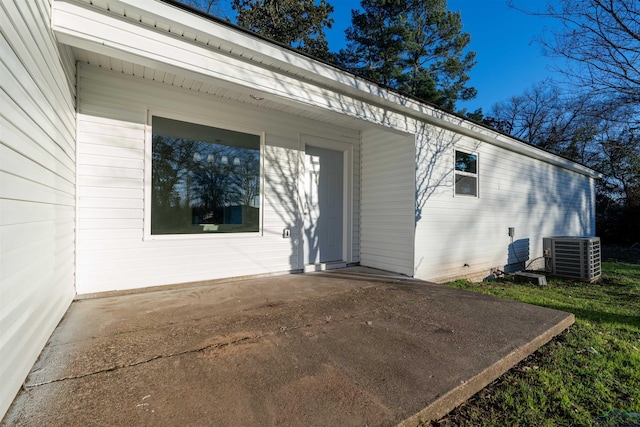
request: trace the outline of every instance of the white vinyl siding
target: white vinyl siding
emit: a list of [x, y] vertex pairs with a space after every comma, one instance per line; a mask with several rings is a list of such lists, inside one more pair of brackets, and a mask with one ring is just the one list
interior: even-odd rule
[[[551, 235], [594, 235], [595, 221], [593, 209], [595, 202], [594, 180], [583, 175], [485, 143], [480, 143], [469, 138], [450, 135], [445, 144], [469, 152], [477, 152], [481, 163], [480, 198], [454, 197], [452, 193], [454, 175], [452, 164], [453, 149], [435, 153], [431, 149], [419, 160], [421, 169], [432, 169], [431, 181], [439, 182], [438, 187], [425, 199], [422, 218], [416, 225], [416, 277], [440, 281], [465, 276], [475, 278], [487, 277], [493, 268], [510, 269], [510, 264], [542, 256], [542, 238]], [[515, 227], [515, 255], [508, 232], [508, 227]]]
[[360, 256], [362, 265], [413, 276], [413, 244], [415, 213], [415, 195], [414, 191], [415, 177], [415, 148], [413, 136], [401, 135], [378, 129], [364, 131], [362, 135], [362, 183]]
[[[84, 64], [79, 66], [79, 152], [78, 293], [82, 294], [295, 270], [299, 268], [297, 227], [300, 223], [297, 198], [300, 155], [300, 134], [316, 135], [354, 145], [354, 158], [359, 158], [359, 131], [345, 129], [237, 102], [136, 77], [127, 76]], [[265, 135], [262, 216], [262, 229], [259, 235], [216, 235], [199, 239], [144, 240], [144, 196], [145, 132], [148, 111], [178, 114], [181, 119], [192, 117], [199, 122], [222, 128], [240, 129]], [[358, 234], [357, 220], [359, 213], [354, 205], [353, 235]], [[286, 227], [292, 230], [291, 238], [284, 239], [281, 234]], [[359, 186], [359, 173], [354, 173], [354, 194]]]
[[[278, 158], [272, 165], [276, 171], [284, 161], [300, 170], [299, 152], [291, 159], [299, 141], [293, 134], [305, 133], [333, 139], [332, 132], [348, 139], [357, 131], [415, 135], [414, 154], [419, 163], [406, 170], [415, 172], [414, 188], [402, 190], [414, 195], [415, 248], [399, 249], [379, 240], [365, 240], [382, 232], [371, 227], [367, 236], [362, 222], [368, 217], [375, 224], [374, 215], [391, 216], [390, 210], [359, 206], [359, 196], [366, 201], [368, 188], [382, 185], [376, 180], [388, 173], [384, 165], [367, 164], [365, 155], [361, 156], [360, 170], [369, 174], [360, 187], [354, 177], [353, 261], [375, 261], [379, 267], [400, 268], [397, 260], [411, 260], [413, 272], [422, 278], [436, 278], [486, 270], [508, 260], [501, 242], [496, 243], [493, 231], [487, 257], [475, 245], [486, 245], [487, 227], [502, 228], [501, 214], [476, 213], [485, 210], [492, 212], [512, 208], [537, 211], [545, 208], [523, 199], [526, 185], [513, 189], [512, 199], [494, 203], [490, 194], [486, 205], [483, 191], [496, 183], [490, 179], [485, 183], [484, 173], [490, 165], [485, 154], [495, 155], [500, 166], [516, 159], [524, 159], [527, 168], [534, 168], [533, 181], [550, 169], [558, 176], [560, 186], [567, 176], [568, 184], [587, 188], [592, 201], [594, 171], [379, 87], [332, 67], [323, 65], [246, 34], [160, 3], [152, 12], [141, 10], [130, 0], [118, 2], [128, 7], [116, 10], [105, 3], [83, 4], [71, 1], [57, 0], [54, 13], [53, 28], [60, 40], [79, 49], [78, 54], [84, 61], [116, 72], [121, 76], [133, 74], [129, 81], [140, 82], [141, 90], [134, 84], [101, 84], [100, 78], [86, 89], [91, 108], [100, 108], [104, 114], [95, 117], [139, 124], [140, 104], [163, 109], [178, 85], [184, 87], [184, 93], [194, 94], [194, 102], [180, 101], [181, 110], [202, 112], [211, 105], [206, 92], [218, 98], [235, 99], [244, 105], [228, 120], [244, 122], [248, 112], [259, 119], [269, 116], [264, 125], [258, 120], [255, 127], [265, 130], [267, 142], [266, 152]], [[282, 261], [285, 249], [275, 241], [282, 233], [281, 227], [299, 219], [291, 214], [300, 208], [282, 208], [293, 202], [293, 195], [284, 196], [293, 184], [287, 175], [274, 177], [275, 192], [265, 188], [264, 227], [271, 218], [275, 258]], [[478, 178], [478, 198], [454, 197], [453, 155], [456, 141], [462, 143], [461, 149], [476, 152], [482, 160], [482, 174]], [[99, 186], [109, 198], [135, 200], [139, 197], [135, 188]], [[270, 271], [277, 263], [264, 264], [259, 254], [263, 240], [252, 246], [251, 256], [257, 255], [246, 271]], [[114, 222], [113, 234], [136, 239], [137, 222]], [[553, 208], [562, 216], [576, 215], [577, 206], [565, 198]], [[187, 268], [178, 276], [188, 280], [205, 276], [201, 261], [197, 267]], [[99, 219], [80, 232], [100, 241]], [[552, 213], [546, 227], [574, 232], [571, 223], [565, 227]], [[81, 187], [81, 195], [94, 205], [100, 206], [99, 196]], [[232, 262], [225, 265], [230, 271], [217, 271], [213, 276], [234, 274], [237, 270]], [[125, 287], [138, 286], [132, 282], [148, 280], [145, 274], [142, 278], [128, 277]], [[299, 265], [295, 252], [281, 267]], [[530, 254], [535, 254], [538, 237], [530, 237]], [[96, 156], [111, 157], [111, 147], [104, 147]], [[394, 222], [387, 222], [393, 237], [399, 226]], [[145, 255], [139, 266], [147, 265], [153, 257]], [[224, 109], [215, 119], [227, 120]], [[220, 101], [217, 106], [237, 105], [227, 101]], [[262, 106], [269, 106], [272, 110], [268, 115]], [[441, 220], [445, 225], [446, 234], [439, 226]], [[136, 160], [134, 156], [126, 158], [127, 163]], [[276, 205], [277, 197], [287, 201]], [[264, 103], [255, 101], [257, 97], [264, 98]], [[204, 255], [215, 250], [197, 252]], [[122, 115], [113, 116], [120, 108]], [[451, 225], [456, 217], [460, 223]]]
[[0, 40], [0, 213], [0, 385], [0, 418], [4, 415], [50, 335], [74, 297], [75, 160], [75, 66], [69, 49], [57, 46], [49, 27], [50, 1], [9, 1], [0, 2], [0, 15], [3, 36]]

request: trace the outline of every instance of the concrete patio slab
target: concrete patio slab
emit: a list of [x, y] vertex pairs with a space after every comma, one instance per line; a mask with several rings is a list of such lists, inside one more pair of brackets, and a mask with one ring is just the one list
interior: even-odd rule
[[359, 267], [326, 272], [258, 278], [75, 301], [51, 338], [1, 425], [128, 426], [132, 425], [153, 426], [319, 425], [364, 426], [417, 425], [421, 420], [440, 418], [574, 322], [572, 314], [504, 300]]

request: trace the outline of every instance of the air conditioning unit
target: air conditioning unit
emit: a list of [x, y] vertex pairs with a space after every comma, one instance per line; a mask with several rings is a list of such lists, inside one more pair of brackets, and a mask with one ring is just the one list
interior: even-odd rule
[[543, 238], [543, 251], [545, 259], [545, 268], [547, 273], [557, 276], [576, 279], [591, 282], [598, 280], [601, 275], [601, 246], [599, 237], [579, 237], [557, 236]]

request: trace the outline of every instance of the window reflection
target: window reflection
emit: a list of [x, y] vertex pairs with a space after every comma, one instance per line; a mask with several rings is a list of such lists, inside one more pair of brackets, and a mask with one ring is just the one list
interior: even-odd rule
[[455, 162], [456, 170], [459, 171], [471, 173], [477, 173], [477, 156], [473, 154], [465, 153], [460, 151], [456, 151], [456, 158]]
[[477, 165], [477, 155], [456, 150], [455, 153], [455, 194], [460, 195], [478, 197]]
[[260, 181], [260, 140], [259, 136], [153, 116], [152, 123], [152, 189], [151, 234], [181, 234], [255, 232], [259, 231]]

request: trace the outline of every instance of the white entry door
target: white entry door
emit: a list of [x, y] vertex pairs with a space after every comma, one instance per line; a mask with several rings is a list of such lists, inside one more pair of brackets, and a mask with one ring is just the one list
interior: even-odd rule
[[307, 145], [305, 154], [304, 235], [304, 256], [305, 264], [311, 264], [335, 261], [341, 261], [343, 257], [343, 217], [344, 213], [343, 204], [343, 152], [315, 147]]

